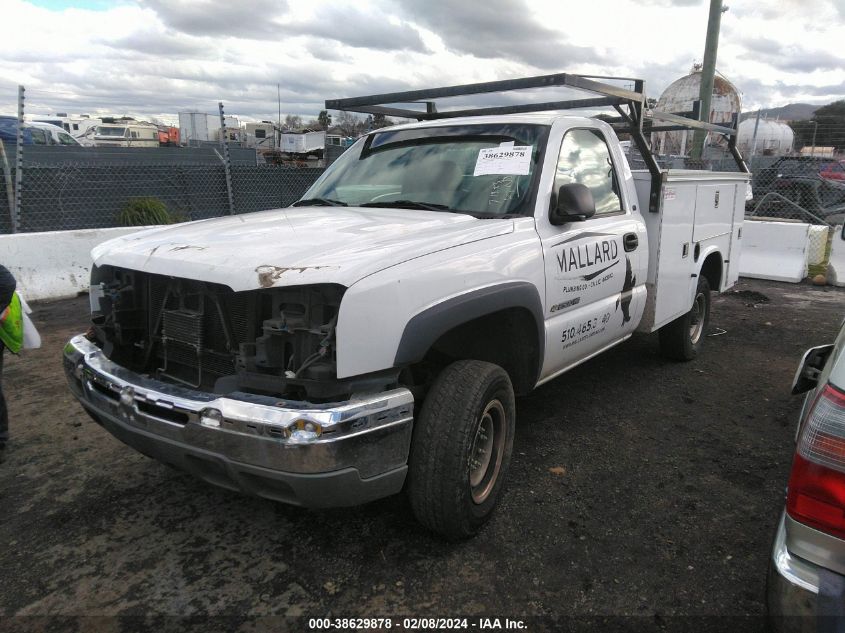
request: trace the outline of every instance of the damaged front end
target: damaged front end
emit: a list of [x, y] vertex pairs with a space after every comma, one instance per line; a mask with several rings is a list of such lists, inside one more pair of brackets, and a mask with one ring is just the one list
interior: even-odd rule
[[225, 286], [193, 280], [169, 277], [108, 266], [94, 268], [91, 286], [92, 330], [90, 335], [109, 359], [133, 372], [215, 394], [243, 392], [318, 402], [346, 399], [356, 392], [385, 390], [396, 385], [398, 373], [391, 371], [339, 381], [336, 370], [336, 328], [340, 304], [345, 288], [334, 284], [325, 284], [235, 292]]
[[187, 471], [213, 485], [307, 507], [335, 507], [362, 503], [399, 492], [404, 484], [412, 430], [414, 398], [409, 390], [398, 386], [394, 370], [339, 380], [336, 371], [336, 327], [344, 286], [327, 284], [235, 292], [225, 286], [107, 266], [94, 268], [91, 289], [93, 325], [87, 334], [74, 337], [64, 347], [63, 364], [71, 391], [93, 419], [120, 440], [148, 456]]

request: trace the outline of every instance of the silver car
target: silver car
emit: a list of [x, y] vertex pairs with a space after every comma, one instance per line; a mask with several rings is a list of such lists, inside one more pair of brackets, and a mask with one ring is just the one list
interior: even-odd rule
[[834, 344], [813, 348], [806, 352], [798, 369], [793, 386], [793, 394], [806, 393], [796, 437], [796, 449], [788, 485], [786, 506], [778, 525], [769, 566], [767, 596], [768, 608], [773, 628], [777, 631], [845, 631], [845, 320]]

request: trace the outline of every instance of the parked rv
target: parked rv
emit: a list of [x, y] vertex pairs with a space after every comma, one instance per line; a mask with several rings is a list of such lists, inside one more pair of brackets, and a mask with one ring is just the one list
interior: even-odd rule
[[265, 120], [260, 122], [247, 122], [244, 127], [245, 142], [247, 147], [263, 150], [272, 150], [276, 148], [276, 144], [275, 125], [271, 122]]
[[159, 147], [158, 127], [153, 124], [124, 119], [111, 122], [105, 122], [95, 128], [93, 138], [95, 147]]

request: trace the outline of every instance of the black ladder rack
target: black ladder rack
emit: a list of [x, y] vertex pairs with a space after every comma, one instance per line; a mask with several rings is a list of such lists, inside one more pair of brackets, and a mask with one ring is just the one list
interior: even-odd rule
[[[651, 151], [646, 135], [652, 132], [691, 129], [698, 129], [721, 134], [727, 139], [729, 149], [741, 172], [750, 172], [736, 145], [737, 131], [737, 118], [735, 114], [731, 128], [699, 120], [700, 102], [696, 101], [692, 113], [670, 113], [647, 109], [644, 80], [632, 78], [558, 73], [532, 77], [381, 94], [341, 99], [326, 100], [325, 108], [330, 109], [415, 119], [421, 121], [444, 119], [468, 116], [498, 115], [584, 108], [613, 107], [620, 116], [609, 121], [614, 129], [630, 134], [644, 160], [651, 175], [649, 210], [658, 212], [662, 172]], [[435, 99], [549, 87], [564, 87], [601, 96], [565, 100], [443, 111], [439, 111]], [[608, 80], [633, 82], [633, 90], [606, 83], [598, 80]], [[396, 106], [422, 105], [424, 109]]]

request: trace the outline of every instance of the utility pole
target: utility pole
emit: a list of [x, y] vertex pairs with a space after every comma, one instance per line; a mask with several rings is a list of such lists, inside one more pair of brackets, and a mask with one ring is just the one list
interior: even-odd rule
[[[710, 7], [703, 64], [701, 75], [699, 98], [701, 102], [700, 120], [710, 122], [711, 101], [713, 90], [720, 28], [721, 14], [723, 13], [722, 0], [710, 0]], [[704, 145], [707, 134], [706, 130], [695, 130], [693, 138], [691, 157], [697, 159], [702, 159]]]
[[814, 129], [812, 141], [812, 149], [811, 156], [815, 156], [816, 139], [817, 125], [817, 121], [813, 120], [814, 128]]

